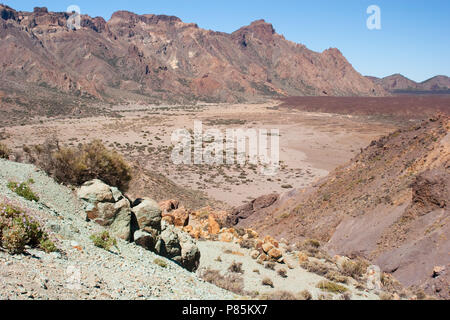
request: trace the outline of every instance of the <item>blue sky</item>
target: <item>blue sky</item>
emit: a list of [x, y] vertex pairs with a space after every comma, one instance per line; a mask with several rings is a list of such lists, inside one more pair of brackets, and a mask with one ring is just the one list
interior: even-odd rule
[[[226, 32], [232, 32], [254, 20], [263, 19], [273, 24], [277, 32], [284, 35], [288, 40], [303, 44], [315, 51], [322, 51], [330, 47], [337, 47], [357, 70], [364, 75], [385, 76], [395, 73], [400, 73], [416, 81], [423, 81], [438, 74], [450, 76], [450, 0], [281, 0], [133, 0], [127, 1], [65, 0], [18, 0], [12, 1], [0, 0], [17, 10], [30, 11], [36, 6], [46, 6], [51, 11], [65, 11], [68, 6], [74, 4], [79, 6], [83, 14], [94, 16], [101, 16], [108, 20], [113, 12], [119, 10], [126, 10], [142, 14], [148, 13], [176, 15], [186, 22], [195, 22], [202, 28]], [[366, 21], [369, 16], [366, 12], [367, 7], [373, 4], [381, 8], [381, 30], [367, 30]]]

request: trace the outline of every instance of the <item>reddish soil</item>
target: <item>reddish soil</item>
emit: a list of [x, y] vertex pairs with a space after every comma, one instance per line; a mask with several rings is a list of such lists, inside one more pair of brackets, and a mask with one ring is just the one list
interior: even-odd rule
[[280, 107], [284, 107], [298, 109], [311, 112], [318, 112], [359, 115], [384, 116], [392, 116], [402, 118], [409, 118], [420, 119], [436, 113], [442, 113], [450, 115], [450, 95], [404, 95], [400, 96], [380, 97], [313, 97], [311, 96], [282, 98]]

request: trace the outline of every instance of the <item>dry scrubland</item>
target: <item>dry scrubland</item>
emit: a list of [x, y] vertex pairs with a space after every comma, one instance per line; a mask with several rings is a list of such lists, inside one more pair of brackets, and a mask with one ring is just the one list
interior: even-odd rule
[[[275, 107], [279, 102], [275, 101], [263, 104], [240, 104], [236, 105], [220, 104], [202, 104], [191, 106], [150, 106], [128, 105], [111, 107], [103, 117], [96, 116], [77, 119], [58, 119], [34, 118], [30, 124], [0, 128], [0, 138], [14, 151], [21, 151], [24, 145], [30, 146], [44, 143], [48, 139], [54, 141], [56, 136], [61, 146], [74, 147], [81, 143], [87, 143], [95, 139], [101, 139], [107, 147], [115, 150], [138, 167], [136, 176], [144, 178], [131, 181], [129, 195], [136, 196], [143, 191], [150, 181], [159, 181], [152, 188], [164, 186], [164, 193], [151, 195], [161, 200], [183, 197], [190, 205], [200, 207], [208, 204], [225, 207], [236, 206], [264, 194], [287, 191], [292, 187], [306, 187], [317, 179], [325, 176], [337, 166], [344, 163], [375, 138], [391, 131], [396, 127], [392, 124], [380, 123], [356, 117], [319, 113], [307, 113], [295, 110], [279, 109]], [[220, 166], [194, 165], [190, 166], [174, 165], [170, 158], [172, 148], [171, 135], [174, 130], [182, 128], [193, 129], [195, 119], [202, 121], [204, 129], [217, 128], [224, 132], [228, 128], [253, 128], [280, 129], [280, 147], [281, 169], [277, 175], [272, 177], [261, 175], [258, 168], [252, 166], [224, 165]], [[223, 202], [221, 205], [207, 199], [214, 199]], [[195, 194], [188, 190], [200, 191]], [[175, 185], [165, 179], [165, 177], [172, 181]]]
[[[34, 167], [2, 160], [1, 179], [2, 202], [6, 207], [0, 258], [5, 265], [0, 276], [5, 281], [1, 293], [4, 297], [18, 299], [74, 298], [78, 299], [173, 298], [187, 299], [246, 298], [291, 300], [332, 299], [431, 299], [420, 287], [406, 289], [388, 273], [381, 273], [381, 290], [368, 287], [370, 262], [353, 254], [352, 259], [342, 256], [330, 256], [320, 242], [307, 238], [277, 241], [246, 228], [227, 228], [227, 213], [219, 210], [234, 207], [262, 195], [291, 191], [281, 199], [288, 199], [299, 192], [296, 188], [309, 187], [352, 158], [363, 157], [361, 151], [375, 139], [388, 134], [395, 137], [397, 127], [408, 127], [408, 121], [392, 120], [374, 117], [311, 112], [278, 107], [276, 101], [262, 104], [171, 106], [146, 106], [126, 105], [110, 107], [105, 115], [77, 119], [31, 118], [24, 125], [4, 127], [1, 131], [0, 157], [34, 164], [54, 178], [56, 182]], [[275, 177], [261, 176], [255, 166], [175, 166], [170, 160], [172, 130], [181, 128], [192, 129], [194, 120], [202, 120], [205, 128], [279, 128], [282, 168]], [[96, 178], [121, 189], [124, 195], [111, 191], [115, 201], [95, 201], [91, 203], [96, 210], [88, 209], [92, 196], [81, 197], [80, 184]], [[156, 208], [159, 215], [157, 231], [141, 226], [134, 230], [132, 218], [127, 222], [123, 215], [137, 210], [141, 205]], [[67, 290], [65, 272], [77, 260], [83, 267], [81, 290]], [[265, 196], [252, 203], [254, 209], [279, 203], [275, 196]], [[186, 264], [185, 255], [188, 247], [202, 253]], [[14, 215], [31, 217], [30, 223], [14, 225]], [[165, 239], [169, 247], [160, 250], [158, 239]], [[106, 209], [112, 206], [118, 211], [111, 217]], [[437, 278], [445, 272], [445, 268], [435, 270]], [[122, 273], [121, 279], [108, 275]], [[126, 269], [120, 270], [110, 265], [118, 265]], [[156, 272], [159, 280], [151, 280]], [[147, 281], [135, 282], [136, 277]], [[262, 222], [255, 220], [258, 229]], [[290, 214], [279, 219], [289, 219]]]

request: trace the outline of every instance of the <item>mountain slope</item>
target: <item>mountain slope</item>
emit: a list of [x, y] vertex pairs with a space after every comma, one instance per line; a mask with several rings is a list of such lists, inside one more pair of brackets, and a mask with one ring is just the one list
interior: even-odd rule
[[94, 98], [109, 101], [125, 100], [144, 101], [186, 101], [199, 100], [232, 102], [287, 95], [384, 95], [385, 91], [379, 86], [357, 73], [337, 49], [330, 49], [320, 53], [308, 50], [305, 46], [288, 41], [275, 32], [272, 25], [260, 20], [229, 34], [201, 29], [195, 24], [182, 22], [179, 18], [161, 15], [139, 15], [124, 11], [115, 12], [109, 21], [82, 15], [80, 30], [69, 30], [66, 25], [68, 14], [48, 12], [46, 8], [35, 8], [34, 12], [19, 12], [2, 5], [0, 9], [0, 44], [3, 53], [0, 57], [0, 66], [2, 82], [0, 89], [7, 94], [22, 90], [24, 86], [38, 86], [33, 91], [64, 92], [79, 98]]
[[420, 285], [432, 293], [448, 298], [448, 289], [449, 277], [448, 273], [440, 277], [433, 277], [433, 269], [437, 266], [449, 267], [450, 232], [448, 199], [450, 199], [450, 117], [441, 116], [414, 126], [409, 129], [403, 129], [374, 142], [348, 164], [336, 169], [333, 173], [310, 189], [293, 191], [283, 195], [274, 203], [266, 208], [254, 210], [243, 215], [241, 208], [236, 209], [229, 221], [243, 227], [251, 226], [261, 233], [275, 235], [291, 240], [306, 238], [315, 238], [327, 243], [328, 250], [333, 254], [362, 255], [377, 264], [385, 271], [391, 273], [405, 285]]

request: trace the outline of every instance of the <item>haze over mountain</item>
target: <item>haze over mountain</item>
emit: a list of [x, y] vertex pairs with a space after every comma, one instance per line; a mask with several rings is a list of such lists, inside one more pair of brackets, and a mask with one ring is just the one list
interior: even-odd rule
[[[35, 8], [33, 12], [20, 12], [0, 4], [0, 44], [2, 51], [0, 58], [1, 81], [0, 96], [27, 92], [30, 99], [38, 95], [55, 95], [61, 92], [81, 98], [98, 99], [113, 102], [128, 100], [151, 102], [158, 101], [178, 102], [195, 100], [229, 102], [256, 100], [265, 97], [301, 95], [374, 96], [386, 95], [386, 90], [359, 74], [344, 57], [338, 49], [332, 48], [319, 53], [307, 49], [304, 45], [293, 43], [276, 33], [272, 25], [261, 19], [230, 34], [201, 29], [195, 24], [182, 22], [178, 17], [148, 14], [140, 15], [125, 11], [114, 12], [109, 22], [100, 17], [93, 18], [86, 15], [81, 16], [81, 29], [71, 30], [66, 26], [69, 14], [49, 12], [46, 8]], [[21, 100], [21, 105], [28, 102]]]
[[439, 75], [429, 79], [420, 83], [411, 80], [404, 76], [400, 74], [394, 74], [384, 78], [380, 78], [368, 76], [367, 78], [371, 80], [376, 84], [380, 85], [387, 91], [394, 93], [450, 93], [450, 78], [443, 75]]

